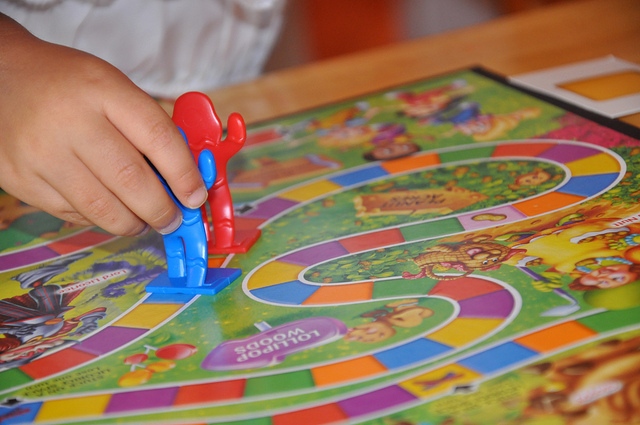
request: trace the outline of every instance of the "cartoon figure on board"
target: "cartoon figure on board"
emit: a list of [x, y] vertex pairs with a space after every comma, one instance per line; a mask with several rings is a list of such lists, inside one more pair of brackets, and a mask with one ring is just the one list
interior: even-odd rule
[[[160, 180], [168, 193], [182, 212], [182, 222], [178, 229], [163, 236], [167, 260], [167, 273], [162, 273], [145, 287], [147, 292], [201, 294], [214, 295], [229, 284], [239, 276], [241, 270], [235, 269], [226, 269], [208, 268], [208, 254], [206, 232], [206, 226], [200, 209], [187, 208], [179, 202], [162, 177], [158, 174]], [[197, 158], [198, 167], [207, 188], [211, 188], [216, 178], [216, 167], [213, 154], [207, 149], [202, 149]]]
[[[415, 274], [404, 272], [403, 279], [418, 279], [426, 277], [437, 280], [452, 280], [464, 277], [475, 271], [488, 271], [497, 270], [502, 263], [523, 250], [513, 249], [497, 243], [481, 241], [477, 238], [471, 241], [459, 243], [441, 244], [428, 248], [424, 252], [413, 258], [413, 262], [420, 268], [420, 272]], [[437, 275], [434, 270], [446, 271], [452, 269], [465, 273], [461, 275]]]
[[541, 108], [531, 107], [521, 109], [513, 112], [500, 114], [480, 114], [473, 118], [463, 122], [455, 123], [453, 131], [448, 135], [452, 135], [458, 132], [471, 137], [474, 141], [479, 142], [490, 141], [506, 137], [508, 132], [518, 127], [521, 121], [535, 118], [539, 116], [542, 112]]
[[244, 253], [253, 245], [260, 235], [260, 229], [236, 229], [231, 195], [228, 184], [227, 163], [243, 146], [246, 138], [246, 129], [242, 118], [238, 113], [231, 114], [228, 120], [227, 135], [226, 140], [222, 140], [223, 131], [220, 120], [216, 114], [210, 99], [202, 93], [190, 92], [179, 97], [176, 101], [173, 114], [173, 120], [177, 126], [183, 130], [194, 158], [198, 159], [202, 150], [209, 149], [214, 156], [217, 172], [214, 183], [209, 190], [208, 202], [213, 226], [213, 237], [210, 230], [208, 216], [205, 206], [202, 207], [202, 214], [205, 224], [205, 228], [210, 254]]
[[640, 383], [640, 336], [624, 340], [616, 339], [606, 341], [575, 354], [549, 362], [540, 363], [526, 368], [526, 372], [544, 377], [548, 382], [543, 386], [537, 387], [529, 392], [525, 414], [529, 418], [555, 417], [560, 414], [570, 425], [605, 424], [632, 424], [640, 422], [640, 401], [637, 396], [637, 390]]
[[401, 102], [399, 114], [411, 118], [418, 120], [419, 123], [424, 125], [441, 123], [446, 122], [463, 122], [468, 120], [477, 114], [477, 104], [464, 101], [465, 97], [476, 89], [472, 86], [468, 85], [465, 80], [457, 80], [444, 86], [418, 93], [408, 92], [390, 92], [386, 94], [386, 98], [400, 100]]
[[372, 322], [358, 325], [348, 329], [347, 333], [344, 337], [344, 341], [354, 341], [366, 343], [376, 343], [390, 338], [397, 333], [394, 327], [405, 328], [411, 328], [421, 325], [424, 319], [432, 316], [434, 312], [430, 309], [425, 307], [419, 306], [417, 299], [408, 299], [391, 302], [385, 305], [385, 309], [378, 309], [362, 314], [361, 317], [374, 319]]
[[49, 280], [68, 270], [69, 265], [89, 255], [89, 253], [77, 253], [54, 261], [40, 268], [21, 273], [12, 279], [18, 281], [23, 289], [28, 289], [28, 293], [0, 300], [0, 369], [18, 366], [29, 362], [49, 349], [64, 344], [63, 336], [83, 335], [97, 329], [99, 320], [106, 317], [106, 308], [99, 307], [69, 319], [64, 316], [75, 307], [70, 303], [83, 291], [84, 287], [72, 284], [65, 285], [51, 284], [45, 285]]

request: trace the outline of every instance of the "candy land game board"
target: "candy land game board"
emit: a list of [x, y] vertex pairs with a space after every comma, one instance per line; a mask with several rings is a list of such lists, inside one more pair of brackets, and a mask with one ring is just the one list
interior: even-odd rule
[[216, 296], [146, 294], [145, 285], [166, 269], [162, 239], [154, 233], [138, 238], [115, 237], [95, 228], [80, 228], [53, 218], [4, 194], [0, 200], [0, 424], [204, 424], [275, 425], [365, 424], [369, 425], [640, 424], [640, 146], [638, 129], [521, 91], [482, 69], [467, 69], [348, 100], [250, 127], [244, 149], [232, 159], [228, 168], [238, 230], [261, 228], [262, 236], [248, 253], [210, 257], [210, 265], [241, 268], [242, 276]]

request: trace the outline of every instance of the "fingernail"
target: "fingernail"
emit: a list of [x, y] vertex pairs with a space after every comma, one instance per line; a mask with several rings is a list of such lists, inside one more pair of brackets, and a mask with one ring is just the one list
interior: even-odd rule
[[178, 229], [182, 223], [182, 214], [179, 210], [178, 212], [171, 223], [163, 228], [156, 230], [162, 235], [166, 235], [171, 233]]
[[207, 191], [205, 187], [201, 186], [187, 198], [187, 203], [188, 203], [187, 207], [192, 209], [199, 208], [206, 201], [207, 197]]
[[135, 237], [140, 237], [148, 233], [151, 228], [147, 223], [146, 225], [142, 230], [142, 231], [138, 233]]

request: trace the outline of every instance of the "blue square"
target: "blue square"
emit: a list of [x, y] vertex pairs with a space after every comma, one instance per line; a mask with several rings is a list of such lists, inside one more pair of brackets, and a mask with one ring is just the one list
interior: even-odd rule
[[367, 168], [355, 170], [329, 179], [331, 181], [344, 187], [365, 183], [377, 178], [388, 176], [390, 174], [380, 166], [376, 164], [376, 165], [367, 167]]
[[427, 339], [421, 338], [387, 350], [374, 354], [374, 357], [384, 365], [388, 369], [394, 369], [413, 364], [419, 362], [423, 363], [434, 357], [452, 350], [452, 347]]
[[320, 286], [308, 285], [297, 280], [269, 286], [252, 290], [251, 293], [255, 296], [263, 300], [282, 304], [297, 305], [301, 304], [320, 288], [318, 287]]
[[459, 361], [458, 364], [474, 370], [480, 373], [487, 374], [504, 369], [515, 364], [538, 355], [538, 353], [513, 342], [507, 342], [507, 343], [494, 347]]

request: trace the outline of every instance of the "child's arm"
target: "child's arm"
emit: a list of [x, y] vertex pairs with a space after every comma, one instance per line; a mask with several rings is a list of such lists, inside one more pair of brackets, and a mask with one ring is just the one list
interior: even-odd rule
[[12, 19], [0, 14], [0, 187], [23, 201], [65, 220], [84, 225], [95, 224], [117, 235], [136, 235], [146, 230], [147, 224], [164, 234], [175, 229], [181, 222], [180, 211], [167, 194], [144, 157], [148, 158], [165, 178], [175, 195], [186, 206], [197, 209], [206, 199], [206, 189], [192, 155], [176, 127], [161, 107], [118, 70], [100, 59], [76, 50], [48, 43], [34, 37]]

